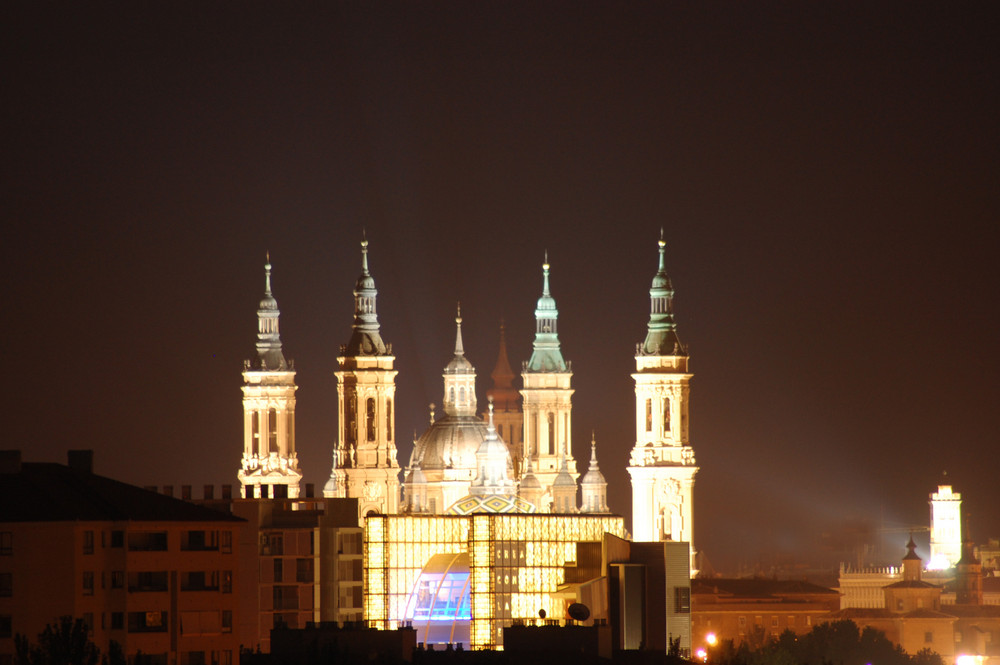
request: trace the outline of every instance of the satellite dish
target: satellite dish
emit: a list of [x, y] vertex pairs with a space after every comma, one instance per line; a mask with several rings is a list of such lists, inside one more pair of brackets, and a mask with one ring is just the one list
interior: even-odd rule
[[590, 616], [590, 611], [588, 607], [581, 603], [572, 603], [567, 610], [570, 617], [574, 620], [582, 622], [587, 620]]

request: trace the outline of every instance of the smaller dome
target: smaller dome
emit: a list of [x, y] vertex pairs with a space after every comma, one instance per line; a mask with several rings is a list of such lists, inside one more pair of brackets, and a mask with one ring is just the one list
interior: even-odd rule
[[258, 310], [269, 311], [275, 311], [279, 308], [276, 300], [269, 292], [259, 303]]
[[448, 374], [466, 374], [472, 372], [474, 368], [470, 361], [463, 355], [458, 355], [456, 354], [445, 367], [444, 372]]
[[537, 477], [529, 470], [521, 479], [519, 486], [521, 490], [541, 490], [542, 488], [541, 484]]

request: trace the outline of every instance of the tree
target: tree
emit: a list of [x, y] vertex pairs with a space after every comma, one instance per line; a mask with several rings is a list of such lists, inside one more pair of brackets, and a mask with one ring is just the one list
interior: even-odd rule
[[74, 619], [70, 616], [62, 616], [56, 624], [48, 624], [42, 633], [38, 634], [37, 645], [31, 645], [26, 636], [19, 633], [15, 637], [16, 665], [96, 665], [100, 659], [100, 651], [89, 638], [87, 625], [80, 619]]

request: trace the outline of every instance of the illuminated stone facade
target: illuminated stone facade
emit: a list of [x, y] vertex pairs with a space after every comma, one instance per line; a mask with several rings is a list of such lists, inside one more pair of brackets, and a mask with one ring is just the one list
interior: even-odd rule
[[331, 475], [324, 488], [324, 496], [358, 498], [360, 515], [396, 513], [400, 507], [400, 488], [394, 425], [395, 371], [391, 345], [387, 345], [380, 336], [376, 305], [377, 291], [368, 266], [368, 242], [362, 241], [362, 271], [354, 290], [354, 320], [352, 338], [342, 349], [338, 359], [339, 369], [336, 373], [338, 388], [338, 438], [334, 452]]
[[961, 493], [953, 492], [951, 485], [940, 485], [937, 492], [930, 493], [931, 517], [930, 559], [927, 566], [928, 570], [944, 570], [952, 567], [960, 560], [962, 553], [961, 514]]
[[635, 401], [636, 443], [632, 451], [628, 470], [631, 476], [633, 492], [633, 536], [636, 541], [670, 540], [692, 543], [692, 569], [694, 573], [693, 520], [692, 504], [694, 477], [698, 470], [689, 440], [689, 403], [691, 375], [688, 371], [688, 354], [677, 336], [672, 308], [673, 288], [665, 269], [664, 256], [665, 242], [659, 240], [659, 267], [650, 287], [651, 310], [646, 339], [636, 348]]
[[531, 358], [523, 364], [522, 377], [523, 440], [520, 459], [530, 458], [532, 469], [542, 488], [541, 510], [548, 510], [553, 503], [552, 486], [558, 476], [564, 457], [568, 471], [574, 481], [578, 476], [576, 463], [572, 455], [571, 423], [572, 369], [562, 356], [557, 326], [558, 316], [555, 299], [551, 295], [549, 287], [549, 266], [547, 258], [543, 266], [543, 291], [535, 309], [536, 329]]
[[299, 469], [295, 445], [295, 372], [293, 366], [283, 355], [279, 331], [279, 309], [271, 291], [271, 266], [269, 260], [265, 267], [265, 293], [258, 310], [258, 335], [256, 360], [245, 360], [243, 376], [244, 448], [238, 476], [243, 496], [256, 497], [282, 495], [289, 498], [297, 498], [302, 475]]
[[516, 621], [535, 620], [543, 608], [551, 618], [564, 618], [568, 604], [575, 601], [575, 591], [566, 589], [567, 571], [578, 564], [578, 544], [601, 542], [606, 533], [624, 537], [624, 522], [619, 516], [479, 513], [470, 515], [426, 516], [380, 515], [365, 519], [365, 618], [372, 627], [391, 630], [408, 622], [418, 629], [418, 641], [437, 641], [426, 637], [432, 634], [462, 635], [468, 630], [468, 646], [477, 649], [496, 648], [502, 644], [502, 628]]

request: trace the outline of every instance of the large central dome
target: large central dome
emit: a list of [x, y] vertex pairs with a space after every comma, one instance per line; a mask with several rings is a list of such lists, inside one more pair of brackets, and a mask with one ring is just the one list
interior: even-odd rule
[[467, 469], [474, 474], [476, 467], [476, 452], [487, 436], [487, 424], [476, 416], [454, 415], [446, 415], [433, 423], [416, 442], [410, 464], [424, 470]]

